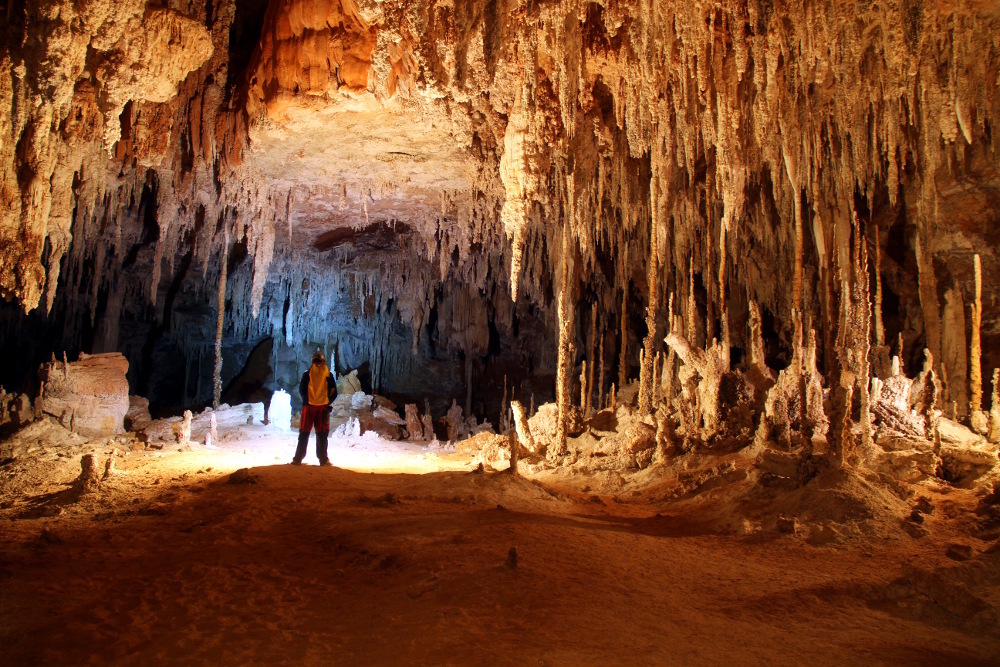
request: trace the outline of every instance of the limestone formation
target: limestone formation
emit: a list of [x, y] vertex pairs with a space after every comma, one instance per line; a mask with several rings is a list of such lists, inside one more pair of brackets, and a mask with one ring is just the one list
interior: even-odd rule
[[425, 439], [422, 422], [418, 412], [416, 404], [409, 403], [405, 405], [405, 417], [406, 429], [409, 435], [410, 440], [420, 441]]
[[129, 395], [129, 406], [124, 418], [124, 427], [129, 431], [142, 431], [152, 420], [149, 410], [149, 402], [146, 398], [134, 395]]
[[35, 404], [38, 412], [55, 418], [67, 428], [82, 435], [91, 437], [112, 435], [124, 432], [124, 418], [129, 409], [129, 387], [126, 377], [129, 362], [120, 353], [81, 355], [79, 360], [71, 363], [54, 361], [44, 365], [38, 372], [43, 387]]
[[95, 454], [86, 454], [81, 459], [81, 471], [74, 483], [74, 488], [79, 494], [97, 491], [102, 483], [99, 475]]
[[541, 451], [532, 434], [524, 407], [520, 402], [515, 400], [511, 402], [511, 407], [513, 411], [513, 421], [517, 439], [521, 446], [534, 455], [540, 455], [545, 453]]

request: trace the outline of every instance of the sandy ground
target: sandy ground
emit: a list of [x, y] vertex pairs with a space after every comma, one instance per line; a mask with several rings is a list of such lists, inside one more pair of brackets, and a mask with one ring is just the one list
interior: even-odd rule
[[[743, 535], [721, 518], [740, 511], [724, 491], [668, 499], [669, 480], [626, 494], [596, 494], [554, 470], [531, 480], [492, 470], [476, 473], [470, 460], [446, 452], [365, 438], [330, 442], [334, 468], [289, 465], [295, 436], [253, 426], [209, 449], [199, 445], [115, 457], [115, 470], [98, 492], [77, 496], [70, 485], [79, 468], [79, 454], [95, 443], [68, 443], [54, 452], [40, 429], [33, 453], [0, 463], [0, 643], [4, 665], [65, 664], [280, 664], [605, 665], [1000, 664], [1000, 549], [978, 532], [972, 495], [940, 486], [923, 489], [936, 505], [919, 540], [897, 530], [824, 545], [761, 525]], [[971, 559], [959, 561], [945, 555], [956, 540], [971, 548]], [[230, 473], [246, 466], [254, 483], [230, 484]], [[96, 448], [100, 458], [122, 443], [102, 442]]]

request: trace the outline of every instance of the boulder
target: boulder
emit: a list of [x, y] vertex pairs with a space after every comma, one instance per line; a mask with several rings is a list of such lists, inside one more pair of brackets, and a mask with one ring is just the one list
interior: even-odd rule
[[371, 410], [373, 397], [368, 395], [361, 391], [356, 391], [351, 398], [351, 409], [354, 411], [364, 411]]
[[406, 426], [407, 422], [394, 411], [380, 406], [374, 409], [372, 413], [374, 418], [396, 426]]
[[346, 418], [350, 416], [352, 411], [353, 398], [353, 394], [347, 394], [343, 395], [339, 395], [333, 400], [331, 418]]
[[878, 454], [874, 462], [874, 467], [879, 471], [903, 482], [912, 483], [935, 476], [938, 464], [938, 459], [933, 452], [928, 450], [909, 449], [888, 451]]
[[[558, 422], [558, 405], [554, 403], [545, 403], [538, 408], [535, 414], [528, 419], [529, 428], [538, 448], [544, 451], [555, 442]], [[584, 422], [579, 408], [570, 405], [567, 427], [568, 436], [575, 437], [584, 431]]]
[[358, 378], [357, 370], [354, 370], [346, 375], [337, 377], [337, 395], [351, 395], [362, 391], [361, 384]]
[[402, 430], [399, 425], [385, 421], [376, 417], [373, 413], [365, 412], [361, 412], [357, 414], [356, 419], [360, 424], [359, 436], [372, 431], [384, 438], [394, 440], [398, 440], [402, 438]]
[[960, 448], [975, 448], [985, 444], [985, 439], [961, 424], [946, 418], [940, 418], [937, 422], [937, 429], [943, 444], [953, 445]]
[[38, 374], [43, 385], [36, 403], [36, 412], [54, 417], [72, 431], [86, 437], [98, 437], [124, 433], [124, 419], [130, 407], [129, 388], [126, 376], [129, 362], [119, 353], [93, 355], [81, 354], [78, 361], [70, 363], [54, 361], [42, 365]]
[[937, 432], [940, 438], [940, 446], [938, 454], [941, 460], [943, 476], [953, 482], [966, 482], [976, 479], [1000, 464], [1000, 455], [997, 445], [990, 443], [984, 438], [960, 424], [942, 417], [937, 423]]
[[373, 395], [373, 405], [376, 407], [381, 407], [389, 410], [395, 412], [397, 409], [397, 405], [392, 401], [386, 397], [379, 395]]
[[617, 396], [617, 405], [635, 405], [637, 401], [637, 397], [639, 392], [639, 382], [632, 382], [619, 389]]
[[800, 468], [802, 464], [802, 459], [801, 455], [788, 452], [781, 452], [768, 448], [761, 452], [760, 456], [755, 461], [755, 465], [758, 469], [776, 476], [796, 480], [800, 479]]
[[473, 457], [480, 462], [487, 465], [492, 465], [509, 460], [510, 450], [509, 439], [505, 436], [483, 432], [455, 443], [456, 453], [468, 455]]
[[656, 442], [655, 436], [656, 432], [655, 427], [642, 421], [637, 420], [625, 430], [621, 437], [620, 443], [624, 452], [635, 454], [654, 449]]
[[152, 420], [149, 410], [149, 400], [141, 396], [135, 395], [129, 395], [129, 407], [124, 418], [124, 425], [127, 430], [132, 432], [141, 431], [149, 425]]
[[609, 408], [594, 413], [586, 422], [586, 426], [595, 431], [604, 432], [613, 432], [617, 430], [618, 423], [615, 411]]

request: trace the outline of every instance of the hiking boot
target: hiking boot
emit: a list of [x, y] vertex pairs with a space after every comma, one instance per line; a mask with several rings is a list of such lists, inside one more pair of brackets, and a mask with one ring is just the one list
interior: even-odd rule
[[298, 466], [302, 465], [302, 462], [298, 460], [293, 460], [289, 463], [292, 465], [294, 465]]
[[322, 461], [319, 465], [323, 467], [333, 467], [333, 463], [328, 460], [324, 461]]

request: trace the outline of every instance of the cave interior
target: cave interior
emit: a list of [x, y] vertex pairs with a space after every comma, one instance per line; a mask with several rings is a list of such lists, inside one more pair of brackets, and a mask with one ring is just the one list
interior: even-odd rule
[[[240, 664], [469, 664], [540, 660], [542, 664], [795, 664], [992, 662], [1000, 652], [1000, 138], [1000, 6], [993, 0], [691, 0], [0, 0], [0, 405], [0, 572], [11, 584], [0, 602], [0, 633], [18, 665], [74, 661]], [[319, 351], [333, 374], [329, 470], [289, 466], [303, 414], [300, 380]], [[149, 632], [141, 608], [176, 621], [167, 632]], [[87, 604], [102, 610], [82, 621], [73, 609]], [[395, 641], [375, 648], [388, 622]], [[282, 612], [267, 625], [268, 599]], [[721, 576], [721, 591], [697, 583]], [[146, 587], [141, 563], [157, 570]], [[316, 562], [321, 572], [291, 574]]]

